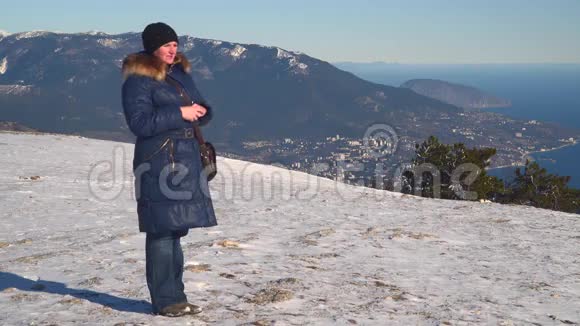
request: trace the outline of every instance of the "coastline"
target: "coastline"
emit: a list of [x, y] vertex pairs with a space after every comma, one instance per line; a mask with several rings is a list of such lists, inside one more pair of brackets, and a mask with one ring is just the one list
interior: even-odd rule
[[566, 147], [578, 145], [580, 143], [576, 138], [573, 142], [549, 149], [537, 151], [523, 152], [520, 161], [516, 164], [508, 165], [504, 165], [490, 168], [486, 168], [486, 171], [495, 169], [499, 169], [513, 167], [520, 167], [525, 166], [526, 159], [527, 159], [531, 162], [535, 161], [531, 154], [540, 153], [544, 153], [553, 151], [561, 149]]

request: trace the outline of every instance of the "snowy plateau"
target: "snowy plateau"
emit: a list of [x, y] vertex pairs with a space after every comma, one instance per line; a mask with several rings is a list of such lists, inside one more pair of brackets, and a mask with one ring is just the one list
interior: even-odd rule
[[172, 319], [151, 315], [145, 278], [144, 234], [138, 232], [131, 166], [134, 145], [66, 135], [0, 132], [0, 219], [0, 325], [304, 325], [555, 325], [580, 324], [580, 239], [578, 215], [520, 206], [429, 199], [349, 185], [283, 168], [218, 157], [218, 176], [209, 183], [219, 225], [211, 228], [195, 229], [182, 239], [186, 264], [184, 279], [188, 300], [205, 308], [200, 315]]

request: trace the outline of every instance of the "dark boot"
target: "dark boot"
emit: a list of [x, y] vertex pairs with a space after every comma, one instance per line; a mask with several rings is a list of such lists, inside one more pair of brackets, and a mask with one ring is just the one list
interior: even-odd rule
[[180, 303], [176, 304], [173, 304], [163, 308], [159, 314], [164, 316], [171, 317], [178, 317], [186, 315], [191, 315], [198, 314], [202, 312], [202, 308], [198, 306], [188, 303]]

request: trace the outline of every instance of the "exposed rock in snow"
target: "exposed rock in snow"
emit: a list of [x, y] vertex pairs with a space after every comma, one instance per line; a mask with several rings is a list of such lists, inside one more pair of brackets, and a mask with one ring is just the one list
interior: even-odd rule
[[190, 36], [186, 36], [185, 39], [185, 41], [183, 41], [183, 44], [180, 44], [181, 49], [179, 50], [184, 52], [189, 51], [195, 47], [195, 38]]
[[240, 58], [247, 50], [246, 48], [242, 46], [237, 44], [234, 48], [235, 49], [230, 50], [229, 53], [232, 57], [236, 58]]
[[230, 56], [234, 58], [234, 59], [238, 59], [244, 57], [244, 53], [248, 50], [244, 47], [238, 44], [237, 44], [232, 48], [225, 47], [218, 49], [219, 53], [224, 56]]
[[102, 38], [97, 40], [97, 42], [103, 46], [116, 49], [116, 48], [120, 48], [123, 44], [124, 39], [105, 38]]
[[308, 65], [303, 63], [298, 60], [296, 53], [294, 53], [284, 50], [280, 48], [276, 48], [277, 52], [277, 58], [283, 60], [288, 59], [289, 68], [293, 73], [298, 74], [308, 74]]
[[116, 65], [119, 68], [121, 68], [123, 63], [123, 59], [118, 59], [114, 60], [115, 67]]
[[96, 30], [92, 30], [87, 32], [81, 33], [78, 34], [85, 35], [101, 36], [105, 36], [110, 34], [100, 31]]
[[298, 61], [297, 58], [293, 57], [295, 58], [290, 59], [289, 62], [290, 67], [297, 68], [293, 71], [299, 73], [305, 74], [309, 71], [307, 71], [308, 65], [305, 64]]
[[223, 43], [222, 41], [209, 39], [207, 40], [206, 41], [214, 46], [214, 47], [219, 46]]
[[5, 74], [7, 70], [8, 61], [6, 56], [0, 62], [0, 74]]
[[289, 58], [293, 58], [294, 56], [289, 52], [280, 48], [276, 48], [277, 50], [277, 57], [278, 59]]
[[177, 320], [150, 315], [149, 297], [145, 281], [144, 235], [138, 232], [131, 167], [133, 145], [71, 136], [0, 133], [0, 222], [0, 325], [60, 324], [153, 324], [178, 323], [239, 325], [244, 324], [481, 325], [580, 324], [579, 252], [578, 216], [530, 207], [422, 198], [349, 185], [281, 168], [218, 157], [218, 176], [209, 184], [219, 226], [192, 230], [182, 241], [187, 269], [183, 275], [188, 298], [205, 309], [202, 314]]

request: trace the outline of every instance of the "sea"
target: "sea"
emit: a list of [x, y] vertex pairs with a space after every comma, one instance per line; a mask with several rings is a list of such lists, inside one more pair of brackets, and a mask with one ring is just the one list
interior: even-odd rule
[[[398, 86], [408, 80], [420, 78], [438, 79], [472, 86], [489, 93], [510, 100], [512, 105], [506, 108], [496, 108], [487, 110], [519, 119], [555, 122], [565, 127], [580, 129], [580, 64], [491, 64], [469, 65], [388, 64], [384, 63], [355, 64], [337, 63], [337, 67], [354, 73], [363, 79], [392, 86]], [[580, 143], [553, 151], [534, 153], [529, 155], [550, 173], [571, 176], [570, 187], [580, 189]], [[487, 172], [508, 181], [514, 174], [515, 166], [490, 170]]]

